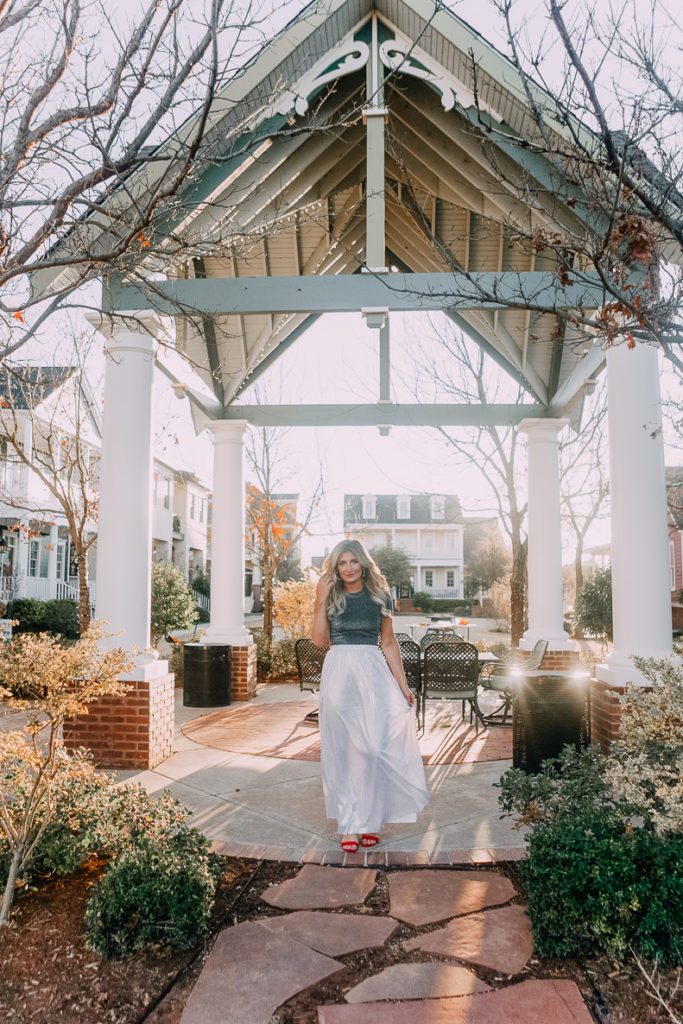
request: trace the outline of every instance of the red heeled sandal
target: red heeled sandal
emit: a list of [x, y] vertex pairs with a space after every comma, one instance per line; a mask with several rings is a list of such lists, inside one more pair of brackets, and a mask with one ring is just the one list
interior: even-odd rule
[[341, 847], [344, 852], [349, 853], [357, 853], [359, 844], [357, 840], [342, 840], [341, 843]]
[[380, 836], [373, 834], [363, 834], [361, 838], [361, 845], [365, 848], [370, 848], [376, 846], [380, 841]]

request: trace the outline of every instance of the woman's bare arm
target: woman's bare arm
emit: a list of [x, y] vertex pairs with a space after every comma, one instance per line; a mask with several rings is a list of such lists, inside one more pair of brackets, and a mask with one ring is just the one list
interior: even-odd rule
[[330, 639], [329, 623], [326, 612], [326, 600], [333, 581], [327, 574], [323, 574], [318, 582], [316, 589], [316, 593], [314, 617], [311, 633], [311, 639], [316, 646], [323, 648], [329, 645]]
[[391, 617], [383, 617], [381, 625], [381, 635], [382, 649], [388, 665], [401, 691], [407, 702], [411, 706], [415, 704], [415, 697], [407, 683], [399, 645], [394, 633], [393, 624]]

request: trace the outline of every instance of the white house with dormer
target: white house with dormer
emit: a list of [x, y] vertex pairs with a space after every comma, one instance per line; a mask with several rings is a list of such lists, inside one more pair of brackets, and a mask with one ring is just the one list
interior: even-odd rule
[[410, 586], [404, 588], [398, 597], [410, 597], [415, 592], [426, 592], [437, 599], [460, 598], [464, 596], [464, 557], [463, 550], [464, 522], [459, 500], [455, 495], [433, 494], [369, 494], [348, 494], [344, 496], [344, 531], [346, 536], [363, 541], [367, 548], [390, 546], [404, 550], [410, 558], [412, 574]]

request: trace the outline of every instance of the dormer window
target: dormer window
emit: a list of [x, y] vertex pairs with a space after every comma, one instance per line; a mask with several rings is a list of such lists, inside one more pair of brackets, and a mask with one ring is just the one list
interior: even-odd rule
[[374, 520], [376, 517], [376, 495], [365, 495], [362, 499], [362, 512], [364, 520]]
[[445, 499], [443, 496], [433, 495], [430, 498], [430, 508], [432, 520], [443, 520], [445, 517]]
[[411, 510], [411, 503], [410, 496], [399, 496], [397, 499], [397, 519], [402, 520], [406, 520], [410, 518]]

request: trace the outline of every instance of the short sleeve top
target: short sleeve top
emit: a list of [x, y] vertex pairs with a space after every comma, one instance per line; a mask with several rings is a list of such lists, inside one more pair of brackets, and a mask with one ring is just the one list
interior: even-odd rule
[[[335, 616], [330, 620], [330, 640], [332, 645], [377, 645], [381, 629], [382, 611], [380, 607], [370, 596], [365, 587], [361, 591], [354, 593], [346, 593], [346, 608], [342, 613]], [[391, 613], [392, 603], [388, 592], [385, 596], [385, 606]]]

